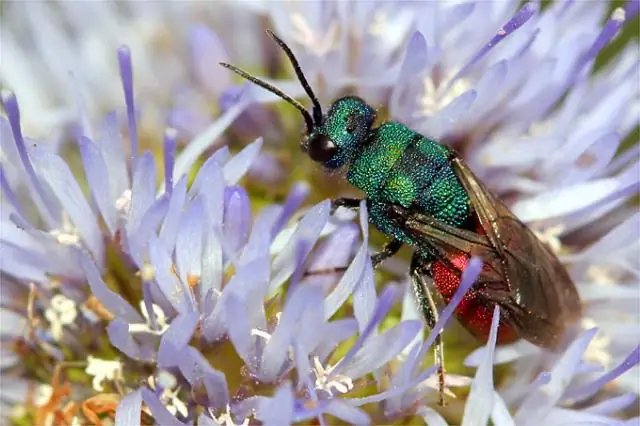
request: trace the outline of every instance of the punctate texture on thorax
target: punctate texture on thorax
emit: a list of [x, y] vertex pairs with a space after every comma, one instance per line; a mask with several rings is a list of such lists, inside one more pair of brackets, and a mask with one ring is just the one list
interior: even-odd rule
[[461, 226], [471, 213], [470, 202], [451, 165], [447, 148], [397, 122], [390, 121], [373, 130], [368, 142], [355, 157], [350, 167], [347, 178], [350, 183], [367, 194], [369, 205], [371, 222], [382, 231], [410, 244], [411, 242], [402, 230], [394, 228], [382, 213], [382, 205], [390, 203], [396, 204], [431, 215], [437, 220], [453, 226]]

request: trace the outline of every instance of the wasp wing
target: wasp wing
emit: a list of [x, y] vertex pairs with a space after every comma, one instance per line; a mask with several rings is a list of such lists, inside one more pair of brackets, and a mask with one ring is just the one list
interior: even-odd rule
[[580, 299], [576, 288], [564, 267], [553, 252], [495, 196], [482, 184], [464, 162], [456, 158], [453, 163], [459, 179], [466, 191], [477, 214], [478, 219], [490, 243], [500, 258], [505, 279], [510, 288], [514, 303], [530, 316], [534, 316], [551, 326], [552, 330], [522, 330], [525, 338], [543, 346], [553, 345], [567, 324], [579, 318], [581, 310]]
[[555, 345], [566, 325], [579, 317], [581, 309], [577, 290], [565, 269], [550, 249], [480, 182], [462, 161], [453, 159], [459, 178], [469, 197], [485, 235], [447, 225], [427, 215], [394, 206], [393, 216], [402, 219], [404, 228], [417, 242], [451, 270], [461, 272], [450, 260], [450, 254], [456, 250], [482, 258], [485, 265], [478, 279], [479, 295], [489, 303], [498, 303], [502, 310], [502, 320], [516, 329], [521, 336], [537, 345], [547, 347]]

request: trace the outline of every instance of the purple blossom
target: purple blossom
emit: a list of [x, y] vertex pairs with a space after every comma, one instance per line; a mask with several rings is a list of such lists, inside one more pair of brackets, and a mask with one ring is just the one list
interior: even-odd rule
[[[594, 60], [640, 8], [634, 0], [608, 14], [604, 3], [557, 1], [542, 10], [537, 2], [290, 2], [245, 1], [237, 4], [106, 2], [88, 4], [63, 2], [6, 5], [2, 71], [4, 116], [0, 118], [0, 229], [2, 397], [2, 413], [25, 424], [38, 416], [50, 422], [69, 401], [80, 405], [88, 397], [118, 396], [107, 415], [120, 425], [140, 423], [218, 425], [260, 423], [275, 425], [303, 422], [368, 424], [422, 419], [429, 424], [448, 424], [436, 402], [439, 376], [422, 362], [481, 269], [481, 259], [472, 259], [450, 304], [442, 309], [437, 326], [424, 336], [402, 260], [391, 259], [381, 268], [399, 279], [394, 282], [371, 268], [366, 203], [361, 203], [359, 217], [340, 209], [332, 216], [328, 200], [304, 204], [324, 190], [317, 173], [290, 153], [300, 139], [287, 112], [270, 108], [279, 98], [251, 85], [236, 85], [217, 62], [228, 61], [250, 67], [296, 99], [305, 93], [295, 79], [280, 80], [280, 52], [265, 40], [263, 22], [291, 45], [324, 106], [349, 90], [409, 126], [456, 148], [478, 176], [557, 253], [579, 288], [585, 315], [563, 347], [551, 352], [522, 341], [496, 347], [500, 311], [496, 308], [487, 345], [467, 355], [465, 364], [477, 368], [473, 378], [447, 371], [444, 395], [463, 400], [447, 412], [459, 424], [630, 424], [638, 419], [619, 420], [621, 413], [631, 413], [638, 396], [639, 216], [628, 202], [638, 195], [638, 146], [621, 152], [621, 142], [638, 126], [637, 41], [633, 41], [595, 73]], [[73, 382], [72, 392], [51, 409], [67, 378]], [[74, 383], [68, 368], [83, 370], [83, 381]], [[70, 413], [66, 421], [85, 421], [84, 413]], [[508, 374], [496, 374], [495, 364], [509, 364]], [[317, 274], [312, 272], [345, 267], [347, 271]]]

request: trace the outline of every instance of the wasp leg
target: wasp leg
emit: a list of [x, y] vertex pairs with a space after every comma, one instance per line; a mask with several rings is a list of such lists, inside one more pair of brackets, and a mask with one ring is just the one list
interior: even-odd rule
[[[396, 254], [402, 246], [403, 243], [399, 240], [393, 239], [385, 244], [380, 252], [375, 253], [371, 256], [372, 264], [374, 269], [378, 267], [384, 260]], [[333, 268], [328, 268], [309, 271], [305, 272], [303, 276], [316, 275], [331, 274], [336, 273], [340, 273], [346, 271], [347, 267], [335, 267]]]
[[376, 253], [371, 256], [372, 265], [374, 269], [381, 265], [382, 262], [388, 258], [394, 255], [399, 251], [403, 244], [400, 240], [394, 239], [386, 243], [380, 251]]
[[[422, 264], [422, 260], [418, 254], [414, 254], [411, 264], [410, 273], [412, 283], [420, 314], [430, 329], [433, 330], [439, 318], [438, 311], [433, 297], [424, 276], [427, 272]], [[445, 385], [445, 370], [444, 347], [440, 332], [434, 340], [434, 354], [435, 362], [438, 366], [439, 392], [439, 405], [445, 407], [444, 395]]]
[[350, 209], [358, 209], [360, 205], [361, 200], [352, 198], [339, 198], [331, 201], [331, 207], [330, 212], [332, 216], [334, 214], [338, 207], [344, 207]]

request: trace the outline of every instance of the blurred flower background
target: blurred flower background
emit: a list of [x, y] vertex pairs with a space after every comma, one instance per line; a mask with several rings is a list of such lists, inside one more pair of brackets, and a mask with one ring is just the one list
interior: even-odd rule
[[[494, 1], [238, 2], [3, 2], [1, 74], [3, 113], [0, 121], [1, 251], [1, 412], [3, 424], [271, 424], [487, 424], [637, 424], [640, 377], [640, 216], [637, 212], [640, 174], [638, 132], [640, 110], [638, 2], [559, 1], [543, 2]], [[577, 284], [585, 307], [580, 329], [555, 353], [521, 342], [495, 347], [496, 321], [489, 342], [477, 342], [449, 316], [456, 301], [443, 311], [436, 332], [446, 325], [447, 407], [438, 406], [437, 382], [429, 350], [436, 334], [424, 330], [413, 303], [405, 251], [374, 272], [368, 257], [385, 239], [368, 228], [365, 208], [358, 217], [342, 209], [331, 215], [327, 198], [359, 195], [338, 176], [325, 173], [298, 149], [303, 122], [297, 112], [269, 93], [240, 81], [217, 63], [225, 60], [268, 79], [296, 98], [303, 94], [280, 50], [264, 34], [269, 28], [291, 46], [325, 108], [338, 96], [355, 93], [376, 107], [382, 117], [396, 119], [457, 149], [475, 172], [560, 256]], [[480, 264], [471, 261], [455, 300], [474, 282]], [[304, 273], [347, 265], [345, 274], [308, 275]]]

